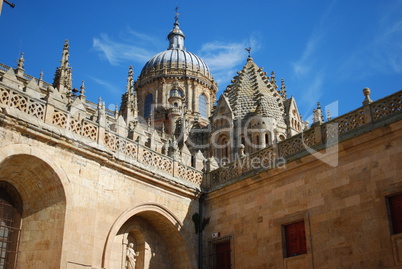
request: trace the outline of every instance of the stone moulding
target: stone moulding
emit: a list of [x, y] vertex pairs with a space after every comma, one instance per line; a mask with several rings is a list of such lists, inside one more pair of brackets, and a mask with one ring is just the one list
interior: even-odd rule
[[203, 177], [203, 173], [193, 168], [180, 163], [180, 161], [159, 153], [128, 138], [123, 137], [111, 131], [104, 128], [98, 123], [92, 120], [86, 118], [80, 119], [75, 118], [69, 111], [55, 107], [47, 101], [30, 97], [20, 90], [1, 85], [0, 90], [0, 107], [4, 109], [0, 113], [0, 114], [7, 115], [13, 114], [18, 120], [27, 122], [26, 126], [37, 127], [33, 129], [47, 131], [51, 130], [57, 134], [62, 136], [66, 136], [69, 140], [74, 140], [86, 144], [86, 147], [95, 147], [97, 151], [101, 150], [106, 152], [111, 159], [121, 162], [125, 162], [143, 168], [144, 166], [154, 174], [158, 174], [161, 178], [166, 177], [170, 178], [169, 182], [176, 181], [175, 185], [182, 185], [194, 189], [199, 190]]

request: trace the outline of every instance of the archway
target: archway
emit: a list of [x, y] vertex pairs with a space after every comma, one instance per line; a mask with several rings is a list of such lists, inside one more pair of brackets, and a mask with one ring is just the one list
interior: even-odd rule
[[131, 243], [135, 245], [134, 250], [138, 252], [137, 261], [137, 268], [195, 268], [197, 263], [194, 251], [191, 250], [190, 243], [186, 241], [186, 233], [183, 229], [182, 223], [167, 209], [161, 206], [154, 204], [143, 204], [125, 212], [119, 217], [110, 230], [105, 247], [103, 258], [103, 268], [125, 268], [127, 245]]
[[0, 153], [0, 182], [5, 186], [12, 186], [20, 197], [22, 205], [20, 232], [16, 257], [15, 261], [16, 265], [15, 268], [59, 268], [61, 265], [62, 249], [66, 204], [66, 198], [63, 186], [58, 175], [52, 167], [46, 162], [40, 158], [27, 154], [16, 154], [4, 158], [3, 149]]

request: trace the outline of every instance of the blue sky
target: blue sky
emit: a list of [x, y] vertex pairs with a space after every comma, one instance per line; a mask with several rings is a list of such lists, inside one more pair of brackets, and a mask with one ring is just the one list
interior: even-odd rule
[[284, 77], [288, 93], [296, 98], [300, 113], [307, 119], [319, 100], [324, 107], [338, 101], [331, 109], [332, 116], [345, 113], [360, 106], [363, 99], [362, 88], [371, 87], [373, 101], [402, 89], [402, 0], [315, 0], [292, 0], [274, 1], [268, 0], [230, 1], [204, 0], [146, 1], [120, 0], [114, 1], [42, 0], [32, 1], [12, 0], [16, 5], [13, 10], [5, 4], [0, 18], [1, 31], [0, 62], [14, 68], [21, 52], [25, 53], [25, 73], [37, 77], [43, 69], [45, 81], [52, 83], [55, 70], [59, 64], [64, 40], [69, 38], [70, 48], [70, 64], [73, 69], [73, 86], [79, 88], [84, 79], [87, 98], [96, 103], [100, 95], [110, 109], [118, 102], [125, 90], [128, 67], [133, 64], [135, 77], [139, 75], [144, 64], [154, 55], [166, 49], [168, 44], [166, 37], [173, 26], [176, 5], [179, 6], [180, 26], [186, 36], [185, 45], [188, 50], [203, 58], [212, 71], [221, 93], [246, 62], [247, 54], [244, 48], [251, 46], [253, 60], [267, 72], [275, 71], [277, 81]]

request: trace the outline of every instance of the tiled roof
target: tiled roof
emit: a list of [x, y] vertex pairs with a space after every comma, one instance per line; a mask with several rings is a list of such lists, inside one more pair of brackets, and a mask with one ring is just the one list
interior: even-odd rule
[[227, 98], [234, 113], [235, 119], [242, 119], [257, 114], [266, 117], [271, 117], [282, 123], [284, 122], [283, 117], [284, 110], [283, 109], [282, 97], [277, 92], [277, 87], [274, 78], [269, 79], [266, 75], [266, 73], [254, 63], [252, 58], [249, 57], [246, 64], [241, 71], [239, 71], [237, 76], [232, 80], [232, 84], [227, 87], [224, 94]]

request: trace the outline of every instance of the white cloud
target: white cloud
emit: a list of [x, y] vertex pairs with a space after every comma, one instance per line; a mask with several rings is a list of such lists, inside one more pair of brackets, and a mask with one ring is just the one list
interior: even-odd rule
[[130, 30], [121, 36], [119, 40], [114, 40], [110, 38], [107, 34], [102, 34], [98, 37], [93, 38], [93, 49], [99, 52], [100, 56], [108, 60], [111, 65], [118, 65], [124, 62], [131, 61], [144, 63], [150, 59], [155, 53], [154, 51], [145, 46], [139, 46], [134, 44], [133, 40], [146, 41], [151, 40], [155, 41], [152, 37], [142, 34]]
[[326, 72], [328, 68], [322, 61], [319, 61], [319, 56], [320, 50], [324, 44], [329, 32], [329, 25], [330, 15], [337, 1], [338, 0], [333, 0], [328, 6], [325, 12], [321, 16], [319, 22], [313, 30], [305, 46], [304, 50], [298, 60], [295, 61], [291, 64], [293, 69], [294, 79], [300, 81], [300, 90], [304, 92], [301, 98], [300, 103], [302, 107], [306, 107], [309, 111], [305, 111], [306, 114], [309, 114], [315, 106], [320, 97], [323, 95], [323, 81], [328, 78]]
[[379, 72], [383, 74], [402, 74], [402, 20], [400, 16], [400, 11], [402, 8], [402, 2], [395, 2], [384, 7], [381, 13], [382, 18], [380, 19], [378, 27], [375, 31], [371, 41], [366, 42], [366, 44], [356, 49], [349, 54], [346, 59], [341, 65], [338, 71], [339, 73], [339, 77], [345, 80], [353, 78], [362, 79], [372, 76]]
[[102, 86], [102, 87], [108, 91], [113, 94], [120, 94], [120, 92], [119, 87], [116, 86], [107, 81], [94, 77], [90, 76], [89, 77], [98, 84]]
[[[157, 38], [133, 30], [128, 27], [120, 33], [118, 38], [114, 39], [103, 33], [93, 39], [93, 49], [99, 52], [100, 57], [104, 58], [112, 65], [119, 65], [128, 61], [140, 63], [145, 63], [161, 49], [165, 43]], [[214, 76], [216, 82], [220, 85], [224, 87], [229, 84], [231, 79], [246, 61], [247, 55], [245, 48], [252, 47], [252, 54], [259, 50], [260, 46], [260, 38], [257, 33], [252, 33], [248, 39], [236, 42], [212, 41], [203, 44], [197, 54], [206, 62]]]
[[203, 44], [198, 54], [207, 64], [213, 73], [215, 79], [220, 86], [221, 91], [227, 86], [232, 78], [245, 62], [247, 55], [245, 48], [251, 47], [252, 49], [251, 53], [258, 51], [261, 46], [258, 37], [254, 32], [249, 39], [237, 42], [233, 42], [213, 41]]

